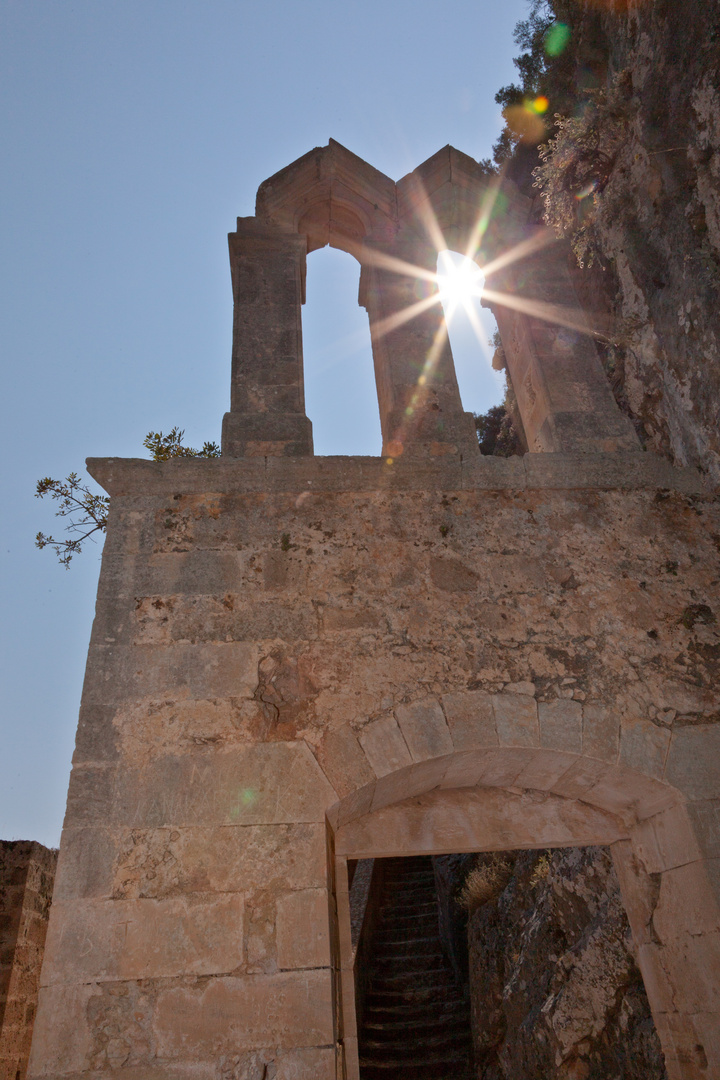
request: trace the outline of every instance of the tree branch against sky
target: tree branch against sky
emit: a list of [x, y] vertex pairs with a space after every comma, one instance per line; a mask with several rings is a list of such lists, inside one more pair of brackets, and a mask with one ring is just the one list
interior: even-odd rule
[[[86, 541], [96, 539], [96, 534], [106, 532], [110, 498], [92, 492], [76, 473], [72, 472], [63, 480], [57, 480], [47, 477], [37, 481], [35, 497], [42, 498], [48, 495], [58, 503], [55, 515], [68, 520], [64, 527], [67, 537], [54, 537], [39, 531], [36, 536], [35, 544], [38, 549], [49, 547], [55, 552], [61, 565], [68, 569], [72, 558], [81, 552]], [[167, 435], [151, 430], [143, 441], [143, 446], [150, 451], [151, 460], [161, 462], [176, 458], [216, 458], [220, 456], [220, 447], [214, 442], [206, 441], [201, 450], [183, 445], [184, 431], [174, 426]]]

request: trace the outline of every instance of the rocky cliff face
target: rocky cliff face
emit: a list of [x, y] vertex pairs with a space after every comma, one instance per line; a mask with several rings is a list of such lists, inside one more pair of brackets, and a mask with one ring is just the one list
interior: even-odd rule
[[[663, 1058], [639, 970], [636, 965], [631, 937], [609, 851], [600, 847], [546, 852], [515, 852], [477, 856], [475, 887], [466, 886], [466, 893], [477, 905], [467, 919], [468, 975], [477, 1080], [666, 1080]], [[467, 857], [450, 856], [435, 860], [441, 911], [451, 895], [457, 896], [468, 869]], [[457, 915], [449, 919], [446, 911], [440, 919], [456, 961], [463, 951], [457, 940]]]
[[[587, 211], [593, 203], [595, 264], [581, 270], [571, 258], [578, 296], [589, 311], [605, 310], [615, 318], [614, 340], [603, 349], [606, 368], [622, 408], [633, 418], [644, 445], [682, 464], [695, 465], [720, 478], [720, 43], [720, 0], [664, 0], [619, 2], [601, 6], [591, 0], [568, 5], [564, 0], [550, 0], [559, 18], [572, 22], [572, 36], [567, 55], [549, 63], [546, 79], [550, 95], [566, 115], [581, 115], [592, 97], [592, 87], [623, 86], [623, 116], [612, 144], [612, 166], [592, 194], [577, 195]], [[531, 172], [538, 159], [535, 152], [520, 146], [510, 164], [510, 172], [527, 194], [534, 194]]]
[[600, 200], [597, 227], [601, 261], [615, 288], [612, 304], [620, 330], [616, 357], [627, 402], [640, 423], [648, 446], [669, 455], [681, 464], [697, 464], [720, 476], [720, 134], [720, 5], [712, 0], [690, 0], [683, 5], [662, 0], [606, 15], [603, 20], [611, 72], [630, 72], [627, 136]]

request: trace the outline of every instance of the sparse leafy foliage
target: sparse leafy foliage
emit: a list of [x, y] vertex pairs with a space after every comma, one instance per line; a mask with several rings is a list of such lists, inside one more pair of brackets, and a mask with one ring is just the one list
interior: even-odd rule
[[483, 455], [509, 457], [523, 453], [523, 448], [505, 404], [491, 407], [485, 414], [474, 414], [475, 424], [480, 450]]
[[152, 459], [156, 461], [163, 461], [178, 457], [193, 458], [218, 458], [220, 454], [220, 447], [214, 442], [205, 442], [202, 449], [198, 450], [182, 445], [184, 431], [174, 426], [166, 436], [161, 432], [149, 432], [143, 442], [143, 446], [150, 451]]
[[627, 134], [630, 96], [629, 73], [622, 72], [614, 79], [610, 89], [587, 90], [587, 101], [581, 113], [568, 117], [556, 116], [557, 134], [539, 149], [541, 163], [534, 171], [534, 186], [539, 188], [545, 205], [543, 219], [561, 237], [569, 237], [580, 266], [592, 264], [595, 222], [603, 189], [607, 183]]
[[47, 477], [38, 481], [35, 494], [38, 499], [48, 495], [58, 503], [55, 515], [69, 519], [64, 530], [71, 534], [68, 539], [56, 538], [38, 531], [35, 542], [38, 548], [51, 547], [55, 552], [60, 562], [67, 569], [74, 555], [82, 552], [82, 545], [96, 533], [106, 531], [109, 497], [92, 493], [88, 487], [82, 483], [76, 473], [72, 472], [63, 480], [57, 480]]
[[[86, 484], [82, 483], [77, 473], [71, 472], [63, 481], [46, 477], [37, 482], [35, 495], [40, 499], [48, 495], [57, 503], [56, 515], [68, 519], [64, 531], [70, 534], [68, 538], [57, 538], [39, 531], [34, 542], [39, 549], [49, 547], [54, 550], [60, 562], [67, 570], [74, 555], [81, 553], [84, 542], [95, 538], [95, 534], [106, 530], [110, 499], [106, 496], [93, 493]], [[164, 461], [174, 458], [219, 458], [220, 447], [215, 442], [205, 442], [201, 451], [183, 445], [184, 430], [174, 426], [167, 436], [160, 432], [149, 432], [142, 444], [150, 452], [153, 461]]]

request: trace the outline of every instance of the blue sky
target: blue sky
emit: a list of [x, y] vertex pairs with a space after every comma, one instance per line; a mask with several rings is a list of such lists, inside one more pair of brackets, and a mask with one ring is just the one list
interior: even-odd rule
[[[261, 181], [331, 136], [396, 180], [449, 142], [475, 158], [487, 157], [502, 125], [494, 91], [514, 78], [512, 28], [528, 11], [525, 0], [339, 2], [270, 0], [0, 0], [0, 186], [0, 347], [3, 368], [2, 703], [3, 783], [0, 787], [0, 837], [36, 839], [55, 846], [59, 838], [101, 551], [91, 547], [66, 570], [32, 545], [35, 533], [58, 526], [50, 505], [32, 497], [37, 478], [82, 470], [85, 456], [141, 456], [145, 433], [179, 424], [191, 445], [219, 438], [221, 417], [229, 401], [231, 296], [226, 237], [237, 217], [253, 214], [256, 189]], [[358, 269], [352, 258], [326, 249], [308, 258], [308, 301], [303, 316], [307, 400], [318, 453], [379, 453], [379, 429], [370, 364], [366, 314], [356, 306]], [[501, 392], [481, 350], [466, 339], [455, 348], [465, 408], [485, 409]]]

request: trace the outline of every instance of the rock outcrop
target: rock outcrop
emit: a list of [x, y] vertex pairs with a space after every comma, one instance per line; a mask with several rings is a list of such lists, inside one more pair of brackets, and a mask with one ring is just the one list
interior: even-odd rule
[[[509, 881], [502, 891], [472, 911], [468, 921], [470, 991], [477, 1080], [665, 1080], [666, 1072], [641, 977], [634, 958], [633, 945], [609, 851], [600, 847], [545, 852], [512, 852], [504, 857], [511, 863]], [[478, 856], [479, 865], [488, 864], [495, 856]]]

